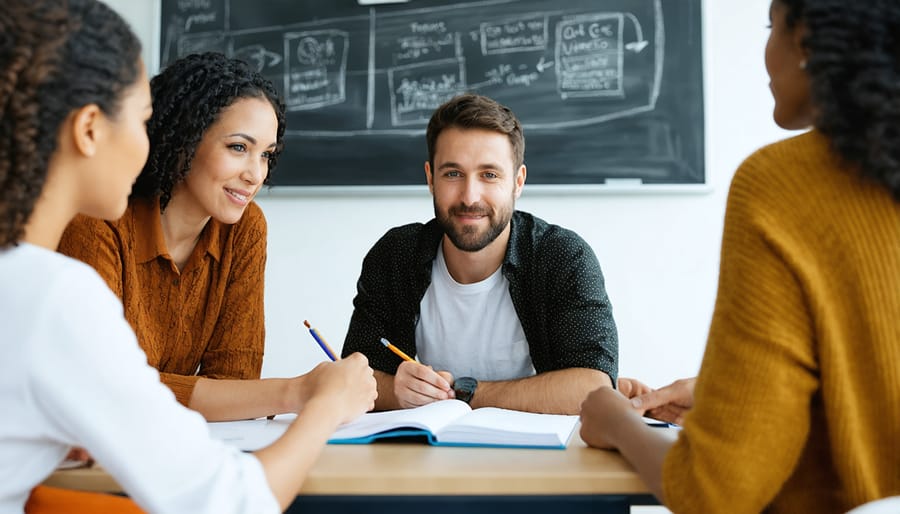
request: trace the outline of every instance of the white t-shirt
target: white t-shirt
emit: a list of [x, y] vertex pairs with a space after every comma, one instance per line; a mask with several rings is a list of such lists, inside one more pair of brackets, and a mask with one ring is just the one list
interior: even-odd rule
[[246, 513], [281, 512], [257, 458], [210, 438], [204, 418], [178, 404], [170, 390], [160, 383], [157, 371], [149, 366], [122, 311], [120, 302], [91, 267], [37, 246], [23, 244], [0, 252], [0, 356], [0, 513], [20, 513], [31, 489], [48, 476], [66, 455], [71, 446], [84, 446], [142, 508], [152, 513]]
[[485, 280], [471, 284], [460, 284], [453, 279], [447, 268], [441, 244], [431, 270], [431, 283], [420, 304], [420, 316], [416, 328], [416, 348], [418, 360], [438, 370], [450, 371], [454, 377], [471, 376], [480, 380], [508, 380], [532, 376], [535, 372], [526, 338], [509, 293], [509, 283], [499, 268]]

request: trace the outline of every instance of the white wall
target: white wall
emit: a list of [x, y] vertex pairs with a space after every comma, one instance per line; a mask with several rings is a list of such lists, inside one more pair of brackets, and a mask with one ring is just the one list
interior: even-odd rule
[[[704, 0], [704, 15], [707, 176], [712, 192], [701, 194], [553, 194], [526, 190], [517, 207], [578, 232], [593, 246], [603, 269], [620, 334], [620, 372], [659, 387], [676, 378], [694, 374], [699, 367], [715, 296], [721, 229], [728, 184], [736, 167], [755, 148], [785, 136], [771, 121], [772, 103], [763, 61], [769, 0], [720, 1]], [[419, 194], [345, 194], [273, 193], [258, 197], [269, 223], [269, 255], [266, 284], [267, 346], [263, 376], [289, 376], [307, 371], [324, 358], [301, 325], [308, 318], [337, 350], [347, 330], [361, 261], [370, 246], [390, 227], [432, 217], [431, 199], [424, 186]], [[109, 0], [131, 23], [145, 45], [144, 56], [151, 74], [157, 70], [159, 1]]]

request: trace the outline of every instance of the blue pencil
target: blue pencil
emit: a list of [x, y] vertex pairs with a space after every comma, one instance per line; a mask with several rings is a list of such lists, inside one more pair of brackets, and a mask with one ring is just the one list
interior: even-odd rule
[[325, 340], [321, 336], [316, 329], [312, 328], [310, 324], [307, 320], [304, 320], [304, 325], [308, 328], [309, 332], [317, 343], [329, 358], [333, 361], [339, 360], [339, 358], [330, 347]]

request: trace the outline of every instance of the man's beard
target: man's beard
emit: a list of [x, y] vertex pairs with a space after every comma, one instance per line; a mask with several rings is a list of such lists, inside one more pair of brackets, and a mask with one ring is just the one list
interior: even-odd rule
[[[511, 206], [500, 211], [493, 216], [490, 209], [480, 204], [465, 206], [460, 204], [450, 208], [447, 214], [442, 213], [435, 202], [435, 214], [438, 222], [454, 246], [462, 251], [475, 252], [482, 250], [491, 243], [505, 230], [511, 219], [513, 210]], [[454, 225], [452, 220], [454, 215], [484, 215], [488, 217], [489, 225], [486, 230], [479, 232], [478, 226], [468, 225], [460, 228]]]

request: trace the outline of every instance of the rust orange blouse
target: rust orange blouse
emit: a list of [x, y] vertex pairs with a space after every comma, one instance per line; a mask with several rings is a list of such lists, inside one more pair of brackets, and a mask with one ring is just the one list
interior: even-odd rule
[[226, 225], [211, 219], [202, 232], [199, 240], [183, 269], [179, 270], [168, 253], [162, 231], [158, 200], [133, 199], [122, 217], [116, 221], [103, 221], [78, 215], [66, 229], [59, 246], [60, 252], [85, 262], [95, 268], [123, 303], [125, 316], [133, 328], [150, 365], [160, 370], [162, 380], [175, 394], [179, 402], [187, 406], [198, 377], [244, 379], [260, 378], [264, 344], [264, 320], [263, 293], [266, 256], [266, 222], [261, 209], [251, 201], [240, 221], [233, 225]]

